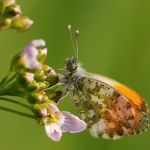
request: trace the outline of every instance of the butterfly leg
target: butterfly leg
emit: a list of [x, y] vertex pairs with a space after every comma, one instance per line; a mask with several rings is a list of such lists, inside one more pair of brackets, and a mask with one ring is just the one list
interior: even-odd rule
[[55, 91], [55, 95], [53, 100], [58, 104], [58, 103], [68, 95], [68, 91], [58, 90], [57, 91], [55, 90], [64, 86], [64, 83], [58, 83], [44, 90], [47, 91]]
[[59, 87], [64, 86], [64, 83], [58, 83], [54, 85], [45, 89], [45, 91], [50, 90], [54, 90], [58, 88]]
[[66, 97], [68, 96], [68, 93], [66, 92], [64, 93], [63, 93], [61, 98], [57, 101], [57, 104], [61, 101]]

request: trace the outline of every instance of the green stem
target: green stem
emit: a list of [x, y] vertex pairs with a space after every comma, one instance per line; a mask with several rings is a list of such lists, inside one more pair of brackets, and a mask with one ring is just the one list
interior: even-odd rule
[[0, 88], [0, 96], [7, 95], [9, 95], [10, 91], [11, 93], [11, 89], [8, 85], [8, 87], [2, 88]]
[[0, 87], [0, 96], [15, 96], [24, 97], [24, 92], [18, 84], [17, 81], [14, 81], [14, 82], [5, 86]]
[[8, 98], [0, 96], [0, 100], [2, 100], [16, 104], [21, 106], [32, 111], [33, 112], [32, 106], [27, 105], [21, 102], [19, 102], [15, 100]]
[[7, 84], [13, 80], [14, 79], [15, 79], [18, 73], [18, 72], [14, 74], [11, 78], [6, 81], [6, 85]]
[[1, 86], [3, 86], [7, 79], [9, 78], [11, 71], [9, 70], [5, 77], [1, 80], [0, 85]]
[[3, 15], [5, 8], [2, 3], [4, 2], [0, 2], [0, 12], [1, 10], [0, 14], [0, 18], [4, 16]]
[[37, 120], [35, 116], [33, 115], [32, 115], [18, 111], [8, 108], [0, 106], [0, 110], [8, 111], [9, 112], [19, 115], [30, 118], [36, 120]]
[[[0, 106], [0, 109], [6, 111], [10, 112], [23, 116], [33, 119], [37, 120], [36, 119], [36, 116], [25, 113], [18, 111], [8, 108]], [[21, 106], [27, 109], [28, 109], [34, 113], [34, 112], [31, 106], [25, 104], [21, 102], [19, 102], [15, 100], [8, 98], [4, 97], [0, 97], [0, 100], [2, 100], [16, 104]]]
[[13, 84], [9, 85], [5, 87], [1, 87], [0, 90], [0, 96], [5, 96], [3, 95], [8, 96], [12, 96], [10, 95], [16, 96], [12, 94], [14, 93], [13, 92], [17, 87], [14, 85], [16, 84]]

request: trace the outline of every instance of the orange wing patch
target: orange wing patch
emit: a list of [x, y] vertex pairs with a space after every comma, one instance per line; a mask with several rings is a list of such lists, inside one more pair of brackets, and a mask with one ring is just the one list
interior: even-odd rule
[[147, 112], [146, 104], [145, 103], [142, 98], [138, 93], [126, 86], [120, 83], [116, 82], [112, 85], [112, 86], [122, 94], [128, 98], [131, 103], [133, 102], [143, 110], [141, 111]]

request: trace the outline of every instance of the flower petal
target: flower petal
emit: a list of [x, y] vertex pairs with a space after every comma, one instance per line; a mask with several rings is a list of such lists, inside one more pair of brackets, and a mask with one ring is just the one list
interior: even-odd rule
[[59, 126], [55, 123], [50, 124], [46, 125], [45, 126], [45, 130], [48, 137], [52, 140], [58, 142], [56, 141], [60, 141], [62, 134], [62, 133]]
[[32, 69], [37, 68], [41, 68], [42, 66], [42, 65], [37, 59], [38, 54], [38, 50], [34, 47], [33, 47], [30, 45], [28, 45], [23, 51], [22, 56], [21, 56], [24, 61], [26, 69], [27, 68]]
[[66, 132], [75, 133], [80, 132], [86, 129], [86, 123], [82, 120], [81, 120], [76, 116], [72, 114], [71, 114], [68, 112], [63, 111], [62, 110], [61, 115], [62, 113], [65, 118], [63, 125], [61, 126], [61, 130], [62, 132]]
[[41, 118], [42, 117], [46, 117], [47, 113], [47, 109], [45, 108], [43, 108], [40, 113]]
[[32, 45], [34, 47], [45, 46], [46, 44], [44, 40], [40, 39], [35, 39], [37, 40], [33, 40], [29, 45]]
[[58, 108], [55, 104], [49, 103], [48, 106], [49, 104], [49, 108], [51, 112], [51, 113], [60, 112]]
[[[45, 44], [46, 44], [44, 40], [40, 39], [36, 39], [38, 40], [34, 40], [29, 43], [23, 50], [20, 56], [21, 56], [21, 59], [24, 63], [26, 68], [33, 69], [38, 68], [36, 69], [41, 69], [42, 65], [42, 63], [39, 59], [38, 61], [39, 49], [37, 48], [41, 46], [45, 46]], [[42, 55], [46, 57], [47, 55], [47, 50], [48, 49], [44, 48], [42, 50]]]
[[47, 50], [48, 52], [47, 48], [43, 48], [42, 51], [42, 55], [48, 56], [47, 55]]

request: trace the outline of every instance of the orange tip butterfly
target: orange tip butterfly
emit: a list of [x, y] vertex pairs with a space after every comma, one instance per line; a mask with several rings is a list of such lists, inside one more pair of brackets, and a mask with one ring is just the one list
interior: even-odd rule
[[118, 139], [124, 136], [134, 135], [135, 134], [139, 134], [146, 131], [149, 125], [148, 122], [148, 117], [147, 115], [148, 111], [147, 106], [142, 97], [137, 93], [133, 90], [126, 86], [114, 80], [104, 76], [90, 73], [84, 70], [78, 62], [78, 39], [79, 31], [76, 31], [76, 43], [74, 44], [72, 36], [71, 25], [68, 26], [70, 34], [72, 45], [74, 50], [75, 56], [67, 60], [66, 59], [65, 71], [63, 77], [63, 82], [65, 90], [72, 98], [75, 104], [81, 115], [81, 118], [86, 122], [92, 136], [97, 137], [101, 137], [107, 139]]

